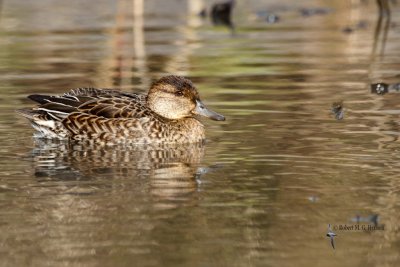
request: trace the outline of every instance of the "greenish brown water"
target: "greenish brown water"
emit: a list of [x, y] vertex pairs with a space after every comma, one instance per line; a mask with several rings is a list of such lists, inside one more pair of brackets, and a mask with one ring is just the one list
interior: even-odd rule
[[[132, 1], [39, 1], [5, 0], [1, 9], [0, 34], [0, 266], [398, 266], [400, 262], [400, 151], [399, 134], [400, 94], [390, 93], [382, 96], [369, 93], [369, 84], [373, 82], [399, 83], [400, 49], [399, 6], [392, 6], [392, 19], [383, 57], [378, 52], [373, 56], [374, 33], [377, 20], [374, 2], [351, 6], [345, 1], [336, 1], [327, 6], [327, 1], [282, 2], [278, 5], [271, 1], [239, 1], [235, 13], [236, 34], [232, 36], [224, 27], [215, 27], [188, 11], [192, 1], [145, 1], [145, 16], [132, 16]], [[132, 148], [91, 148], [33, 140], [31, 126], [13, 110], [33, 104], [25, 97], [32, 93], [62, 93], [71, 88], [88, 86], [120, 88], [124, 90], [145, 92], [152, 81], [168, 73], [189, 76], [197, 86], [204, 102], [227, 118], [225, 122], [206, 121], [207, 141], [204, 147], [195, 145], [154, 149], [139, 146]], [[379, 224], [384, 230], [369, 231], [336, 229], [344, 225], [357, 225], [354, 219], [357, 215], [366, 217], [379, 214]], [[327, 14], [303, 17], [298, 10], [303, 7], [327, 7], [331, 11]], [[270, 9], [281, 17], [277, 24], [268, 24], [255, 13]], [[336, 120], [330, 110], [332, 103], [341, 100], [345, 109], [344, 120]], [[328, 224], [332, 224], [337, 235], [334, 251], [326, 235]], [[357, 25], [361, 20], [365, 25], [350, 33], [343, 32], [344, 27]]]

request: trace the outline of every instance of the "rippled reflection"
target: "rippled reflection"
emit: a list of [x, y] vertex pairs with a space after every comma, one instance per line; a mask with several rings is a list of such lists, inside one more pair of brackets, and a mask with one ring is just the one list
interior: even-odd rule
[[54, 181], [86, 181], [104, 179], [111, 179], [116, 180], [126, 178], [139, 182], [150, 180], [150, 190], [152, 194], [165, 198], [171, 198], [195, 191], [200, 181], [201, 175], [205, 173], [206, 168], [199, 166], [204, 155], [204, 145], [199, 143], [182, 146], [172, 145], [157, 146], [143, 145], [123, 147], [90, 146], [43, 139], [35, 139], [36, 146], [31, 154], [35, 169], [35, 175], [39, 182], [46, 182], [50, 179]]
[[[40, 0], [34, 1], [4, 0], [0, 23], [0, 233], [0, 265], [11, 266], [307, 266], [399, 266], [400, 179], [399, 66], [400, 36], [399, 5], [391, 4], [392, 15], [389, 27], [376, 32], [378, 22], [376, 1], [288, 1], [256, 0], [236, 1], [231, 19], [237, 33], [233, 36], [224, 28], [214, 27], [209, 19], [202, 19], [197, 15], [204, 7], [210, 12], [213, 4], [227, 1], [127, 0], [69, 1]], [[131, 91], [145, 92], [151, 82], [168, 73], [185, 75], [193, 80], [206, 104], [227, 116], [227, 121], [220, 124], [205, 121], [207, 141], [204, 146], [170, 147], [98, 148], [31, 140], [32, 129], [24, 119], [17, 116], [13, 110], [31, 105], [25, 97], [33, 93], [59, 94], [69, 89], [82, 86], [111, 87]], [[385, 225], [385, 231], [333, 231], [337, 234], [334, 252], [326, 235], [328, 224]], [[265, 18], [265, 14], [274, 14], [280, 19], [272, 24]]]

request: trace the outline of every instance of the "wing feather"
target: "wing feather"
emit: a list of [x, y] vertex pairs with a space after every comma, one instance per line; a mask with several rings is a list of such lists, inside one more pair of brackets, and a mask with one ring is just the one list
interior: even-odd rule
[[111, 139], [115, 138], [117, 139], [123, 136], [133, 136], [136, 138], [146, 138], [143, 131], [143, 124], [147, 118], [154, 118], [157, 116], [146, 106], [146, 96], [142, 94], [126, 93], [112, 89], [82, 88], [77, 88], [59, 96], [42, 95], [38, 94], [30, 95], [29, 98], [39, 104], [36, 108], [26, 109], [18, 111], [24, 116], [29, 119], [32, 123], [52, 132], [56, 136], [61, 130], [63, 136], [69, 135], [78, 138], [85, 136], [91, 138], [95, 138], [101, 136]]

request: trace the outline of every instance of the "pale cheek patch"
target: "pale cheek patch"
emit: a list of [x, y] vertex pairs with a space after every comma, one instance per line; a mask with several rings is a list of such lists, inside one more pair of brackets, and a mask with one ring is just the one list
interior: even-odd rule
[[157, 103], [157, 104], [154, 109], [155, 112], [164, 117], [171, 119], [179, 119], [185, 117], [189, 114], [193, 107], [193, 106], [189, 101], [173, 99], [160, 99]]

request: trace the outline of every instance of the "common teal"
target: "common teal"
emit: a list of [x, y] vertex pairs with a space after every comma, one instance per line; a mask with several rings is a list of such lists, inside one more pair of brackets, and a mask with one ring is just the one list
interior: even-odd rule
[[147, 95], [136, 93], [129, 93], [112, 89], [80, 88], [74, 89], [60, 96], [40, 95], [36, 94], [28, 96], [28, 98], [39, 103], [37, 107], [17, 110], [17, 112], [28, 119], [37, 131], [36, 136], [44, 138], [78, 140], [102, 144], [192, 143], [201, 142], [205, 137], [203, 124], [198, 120], [197, 115], [204, 116], [217, 121], [224, 121], [225, 117], [209, 109], [201, 102], [198, 92], [191, 81], [183, 77], [170, 75], [160, 79], [152, 85]]

